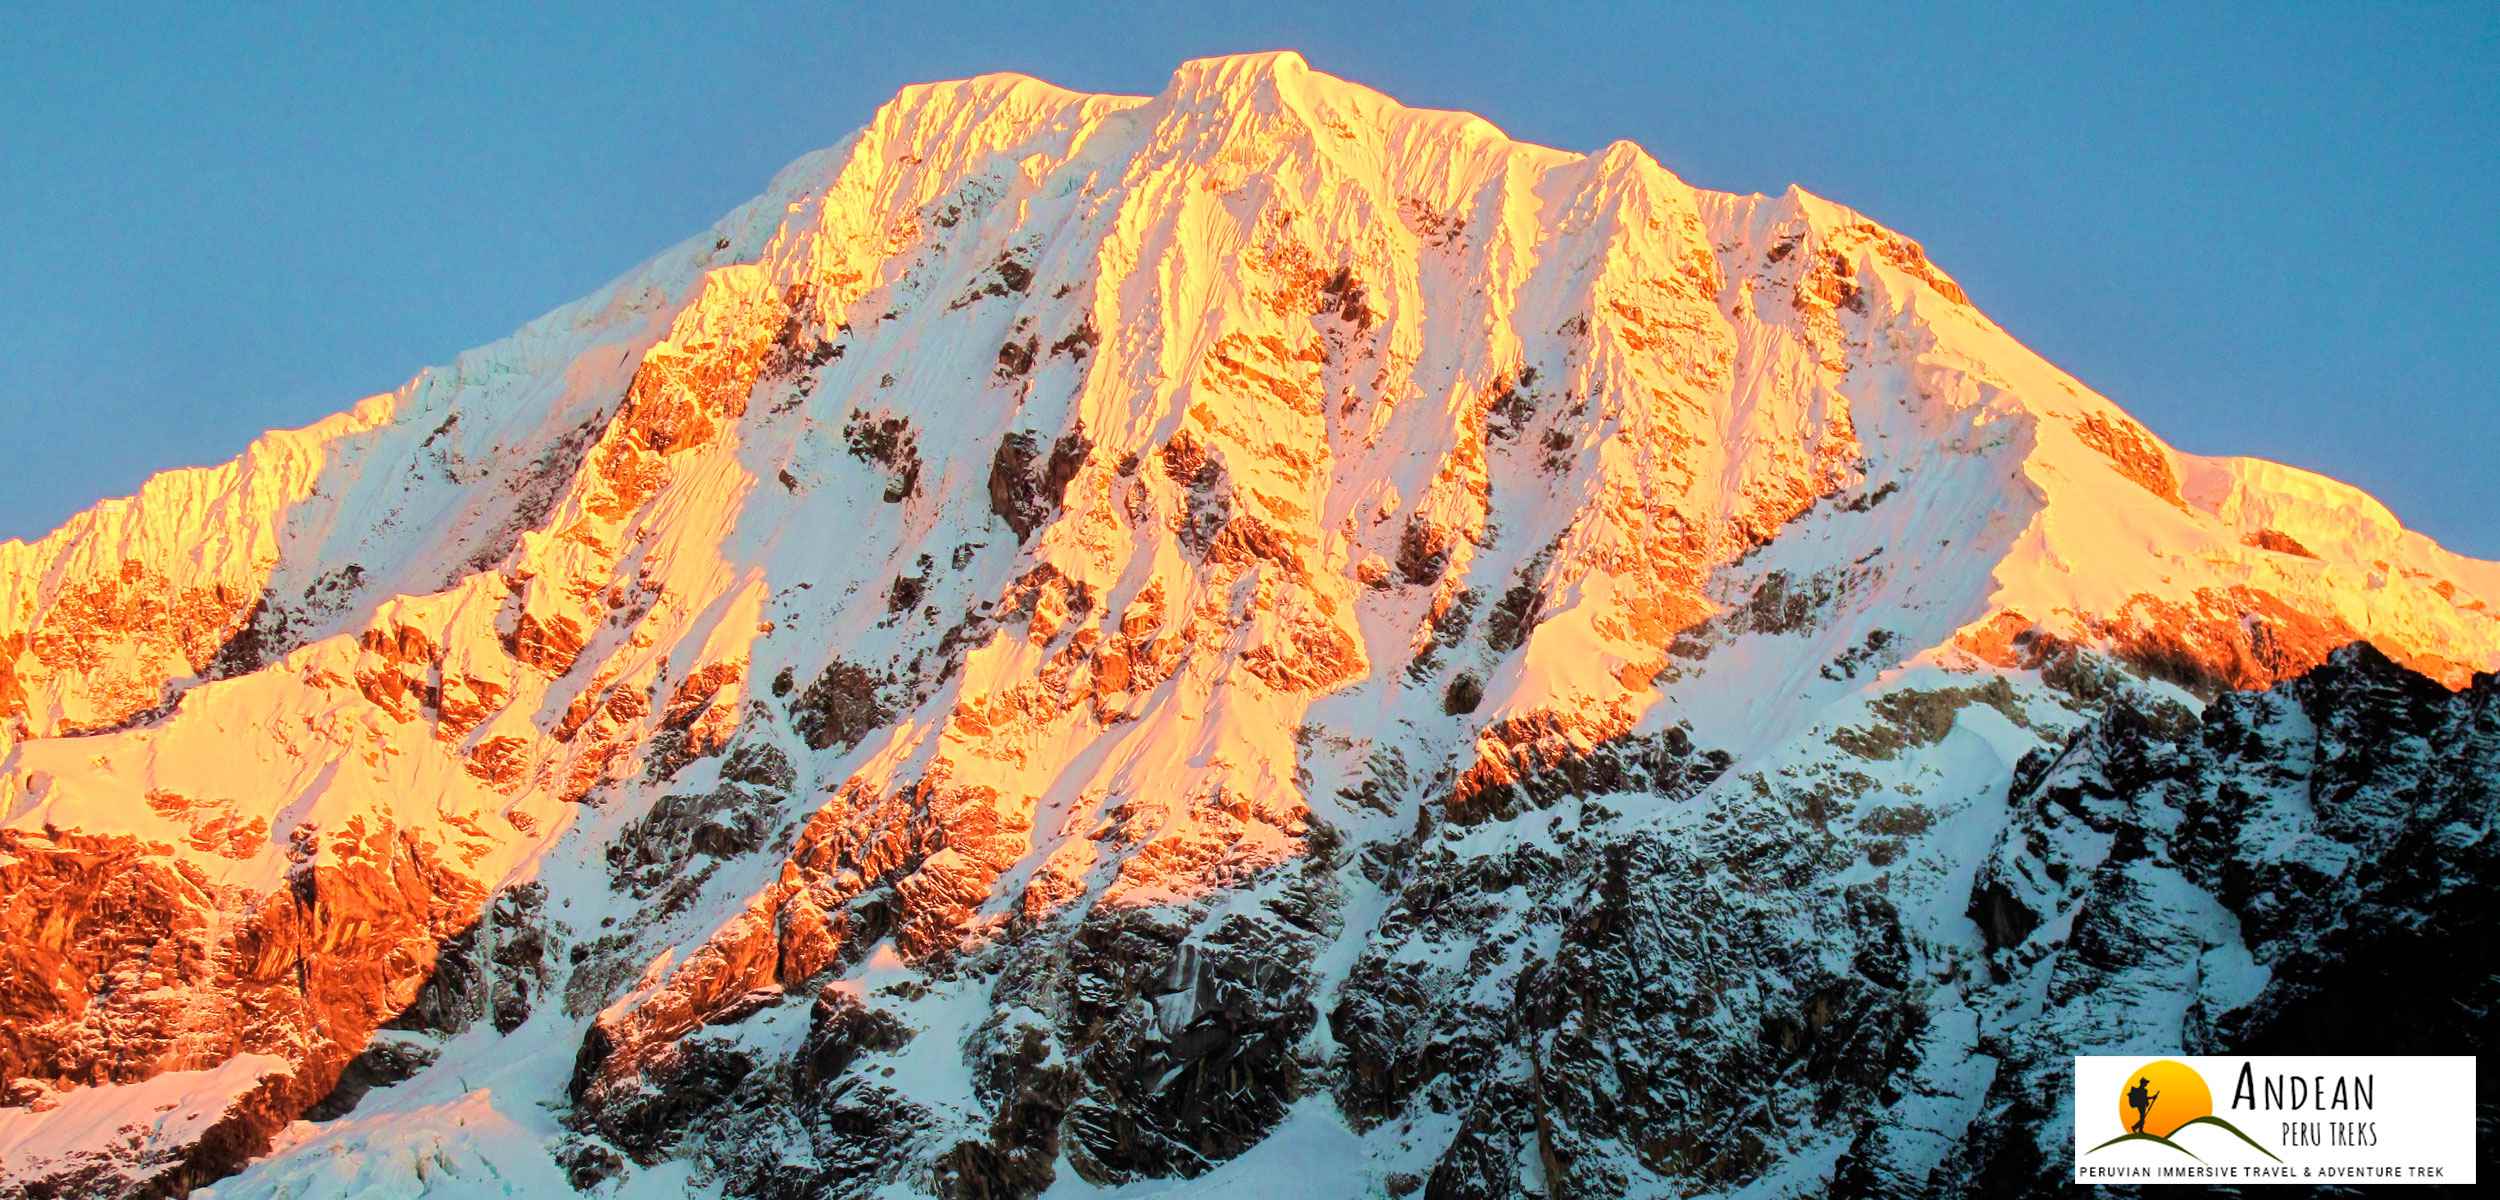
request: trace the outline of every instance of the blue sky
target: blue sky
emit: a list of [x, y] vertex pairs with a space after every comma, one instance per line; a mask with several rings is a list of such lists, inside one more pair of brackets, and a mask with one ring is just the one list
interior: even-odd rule
[[0, 44], [0, 433], [13, 447], [0, 478], [0, 537], [31, 536], [158, 469], [230, 458], [261, 428], [312, 421], [582, 294], [752, 196], [787, 159], [837, 140], [903, 83], [1013, 68], [1085, 90], [1154, 92], [1181, 58], [1281, 46], [1411, 103], [1478, 111], [1515, 136], [1584, 151], [1630, 137], [1696, 185], [1766, 192], [1799, 182], [1914, 236], [2008, 329], [2190, 451], [2261, 454], [2352, 480], [2455, 549], [2500, 558], [2500, 318], [2500, 6], [1976, 7], [1504, 5], [1461, 12], [1345, 3], [1141, 6], [829, 5], [548, 7], [517, 17], [496, 6], [12, 12]]

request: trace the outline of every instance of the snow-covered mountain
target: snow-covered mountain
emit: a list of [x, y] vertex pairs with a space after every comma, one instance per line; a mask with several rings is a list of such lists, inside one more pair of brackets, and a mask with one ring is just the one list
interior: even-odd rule
[[1156, 97], [1082, 95], [1012, 75], [910, 88], [712, 229], [506, 339], [213, 469], [170, 472], [0, 560], [0, 1196], [548, 1195], [1229, 1195], [2004, 1194], [2060, 1178], [2066, 1054], [2304, 1048], [2364, 1007], [2410, 1006], [2382, 1037], [2450, 1051], [2478, 1046], [2494, 1001], [2492, 833], [2500, 728], [2500, 566], [2448, 554], [2352, 487], [2270, 462], [2184, 455], [1989, 321], [1916, 243], [1823, 198], [1697, 190], [1627, 142], [1584, 156], [1516, 142], [1472, 115], [1411, 109], [1280, 53], [1188, 62]]

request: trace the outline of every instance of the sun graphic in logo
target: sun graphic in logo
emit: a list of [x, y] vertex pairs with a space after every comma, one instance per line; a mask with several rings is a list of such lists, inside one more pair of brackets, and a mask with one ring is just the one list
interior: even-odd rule
[[2213, 1114], [2211, 1092], [2199, 1074], [2186, 1064], [2166, 1059], [2145, 1064], [2128, 1075], [2117, 1098], [2122, 1128], [2166, 1138], [2188, 1122]]
[[2199, 1073], [2185, 1063], [2166, 1059], [2146, 1063], [2126, 1074], [2117, 1097], [2120, 1123], [2125, 1131], [2085, 1151], [2092, 1154], [2128, 1143], [2154, 1143], [2202, 1162], [2196, 1152], [2173, 1140], [2173, 1135], [2193, 1126], [2212, 1126], [2279, 1163], [2281, 1158], [2214, 1111], [2211, 1092]]

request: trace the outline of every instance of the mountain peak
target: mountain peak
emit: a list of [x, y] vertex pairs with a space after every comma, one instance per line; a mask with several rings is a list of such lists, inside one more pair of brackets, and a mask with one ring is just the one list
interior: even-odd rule
[[[2360, 492], [2297, 472], [2182, 453], [1987, 319], [1915, 241], [1797, 188], [1775, 199], [1695, 189], [1627, 140], [1581, 156], [1513, 142], [1477, 117], [1407, 107], [1280, 52], [1186, 62], [1157, 97], [1084, 95], [1012, 73], [903, 89], [856, 134], [785, 169], [762, 197], [588, 298], [339, 417], [90, 510], [41, 543], [0, 543], [0, 947], [27, 947], [0, 1023], [0, 1150], [0, 1191], [143, 1191], [250, 1167], [222, 1196], [390, 1190], [322, 1174], [401, 1163], [540, 1190], [646, 1171], [645, 1190], [1041, 1192], [1067, 1171], [1106, 1188], [1325, 1151], [1347, 1190], [1512, 1195], [1532, 1163], [1538, 1191], [1662, 1194], [1747, 1187], [1773, 1155], [1810, 1165], [1765, 1194], [1819, 1194], [1838, 1143], [1858, 1162], [1946, 1155], [1959, 1137], [1867, 1133], [1874, 1098], [1966, 1087], [1974, 1047], [2015, 1041], [2076, 886], [2106, 868], [2214, 951], [2186, 965], [2255, 961], [2179, 857], [2110, 853], [2107, 829], [2208, 831], [2215, 822], [2005, 800], [2117, 739], [2181, 746], [2215, 697], [2293, 680], [2358, 641], [2453, 689], [2500, 662], [2500, 574], [2409, 533]], [[1805, 1117], [1748, 1128], [1743, 1156], [1692, 1158], [1756, 1108]], [[2094, 787], [2077, 804], [2179, 804]], [[1975, 897], [1969, 854], [2001, 851]]]
[[[1256, 90], [1294, 87], [1316, 75], [1303, 55], [1291, 48], [1203, 57], [1184, 61], [1174, 72], [1167, 91], [1243, 95]], [[1317, 76], [1328, 84], [1345, 86], [1345, 81], [1324, 75]]]
[[1314, 127], [1329, 121], [1343, 121], [1351, 112], [1399, 107], [1391, 99], [1358, 84], [1313, 69], [1300, 53], [1288, 49], [1194, 59], [1181, 63], [1154, 102], [1228, 129], [1251, 117], [1281, 118], [1296, 126]]

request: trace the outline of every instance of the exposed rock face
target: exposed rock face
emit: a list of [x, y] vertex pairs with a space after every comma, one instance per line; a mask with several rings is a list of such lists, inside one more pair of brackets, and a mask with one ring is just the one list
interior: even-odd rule
[[9, 1016], [0, 1071], [12, 1101], [40, 1111], [76, 1101], [78, 1088], [145, 1094], [153, 1081], [181, 1073], [211, 1072], [224, 1087], [195, 1093], [163, 1106], [201, 1105], [191, 1139], [171, 1146], [133, 1137], [134, 1156], [83, 1147], [38, 1163], [1, 1185], [33, 1196], [75, 1180], [95, 1194], [176, 1194], [226, 1173], [265, 1149], [274, 1130], [330, 1093], [382, 1024], [407, 1014], [448, 977], [434, 968], [455, 964], [479, 903], [471, 884], [422, 848], [383, 831], [359, 838], [350, 831], [320, 850], [303, 843], [281, 891], [257, 895], [217, 885], [188, 863], [167, 863], [167, 847], [64, 833], [50, 837], [0, 830], [10, 918], [26, 934], [0, 953], [0, 997]]
[[[2004, 1008], [2046, 995], [2047, 1020], [2011, 1023], [1981, 1045], [2000, 1064], [1975, 1121], [1940, 1172], [1979, 1194], [2052, 1194], [2064, 1065], [2072, 1045], [2165, 1045], [2191, 1053], [2297, 1053], [2296, 1046], [2375, 1054], [2475, 1053], [2489, 1046], [2500, 989], [2500, 954], [2490, 937], [2500, 882], [2488, 829], [2500, 798], [2500, 681], [2486, 673], [2456, 695], [2363, 645], [2341, 651], [2322, 667], [2269, 692], [2225, 697], [2197, 716], [2180, 709], [2122, 709], [2024, 764], [2011, 800], [2012, 819], [1979, 874], [1972, 901]], [[2487, 1127], [2500, 1112], [2485, 1089], [2478, 1120]], [[1872, 1163], [1861, 1178], [1886, 1176]]]
[[729, 1196], [1012, 1196], [1163, 1181], [1446, 1196], [2014, 1194], [2049, 1187], [2063, 1056], [2091, 1051], [2302, 1048], [2368, 1003], [2397, 1006], [2384, 1048], [2477, 1048], [2493, 1001], [2489, 882], [2500, 568], [2446, 554], [2351, 488], [2266, 463], [2183, 455], [1998, 330], [1916, 244], [1823, 199], [1696, 190], [1626, 143], [1586, 156], [1515, 143], [1475, 117], [1407, 109], [1285, 54], [1189, 63], [1157, 97], [1083, 96], [1010, 75], [907, 89], [841, 146], [794, 163], [759, 200], [606, 290], [352, 412], [85, 513], [41, 543], [0, 545], [0, 1196], [168, 1194], [224, 1175], [220, 1196], [351, 1194], [363, 1188], [660, 1189]]

